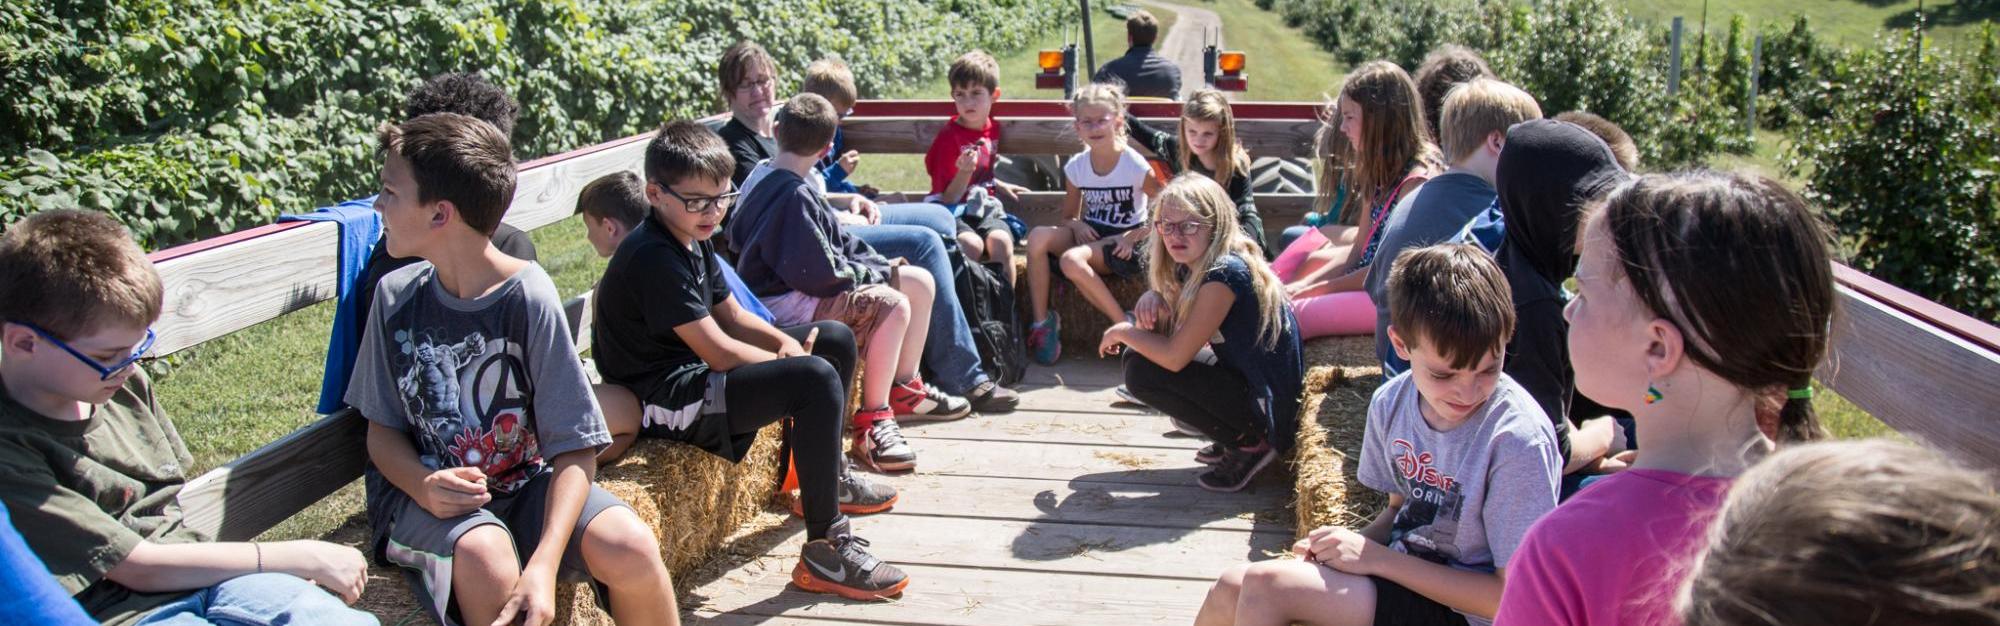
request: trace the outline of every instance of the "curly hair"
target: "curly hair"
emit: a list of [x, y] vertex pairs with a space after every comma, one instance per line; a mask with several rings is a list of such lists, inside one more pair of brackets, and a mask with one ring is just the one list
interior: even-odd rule
[[431, 77], [406, 96], [404, 104], [405, 120], [433, 113], [455, 113], [476, 118], [491, 124], [505, 136], [511, 138], [520, 114], [520, 106], [508, 93], [477, 72], [452, 72]]

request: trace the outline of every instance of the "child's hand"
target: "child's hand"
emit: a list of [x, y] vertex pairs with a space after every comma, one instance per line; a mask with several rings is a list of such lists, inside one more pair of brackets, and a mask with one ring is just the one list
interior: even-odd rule
[[977, 168], [980, 154], [980, 149], [979, 144], [972, 144], [963, 149], [957, 161], [956, 166], [960, 173], [967, 173], [971, 172]]
[[857, 192], [863, 196], [873, 199], [878, 198], [881, 194], [881, 190], [871, 185], [864, 184], [856, 186]]
[[1020, 194], [1030, 191], [1024, 186], [995, 180], [996, 185], [1004, 199], [1010, 202], [1018, 203], [1020, 200]]
[[881, 218], [879, 206], [875, 202], [864, 196], [856, 195], [852, 201], [850, 208], [853, 213], [862, 217], [867, 225], [875, 225], [880, 223]]
[[555, 578], [552, 571], [532, 565], [523, 569], [499, 614], [491, 626], [511, 626], [517, 623], [527, 626], [545, 626], [553, 621], [555, 605], [554, 598], [554, 588]]
[[1099, 348], [1100, 358], [1119, 354], [1124, 343], [1124, 333], [1133, 329], [1133, 324], [1129, 322], [1119, 322], [1106, 329], [1102, 336]]
[[817, 337], [818, 327], [811, 328], [803, 343], [795, 341], [788, 336], [782, 336], [781, 344], [776, 354], [778, 358], [786, 358], [798, 356], [807, 356], [811, 354], [812, 346]]
[[838, 159], [837, 165], [850, 175], [854, 173], [859, 164], [860, 154], [857, 150], [849, 150]]
[[441, 519], [450, 519], [473, 512], [491, 501], [491, 495], [487, 492], [486, 477], [477, 467], [456, 467], [436, 471], [425, 477], [423, 493], [419, 503], [422, 508]]
[[1113, 247], [1112, 254], [1121, 259], [1131, 259], [1135, 251], [1135, 239], [1125, 234], [1121, 234], [1113, 237]]
[[1081, 220], [1075, 219], [1071, 219], [1064, 223], [1064, 227], [1070, 231], [1073, 238], [1077, 244], [1084, 244], [1096, 241], [1099, 237], [1098, 233], [1086, 223]]
[[1163, 297], [1156, 292], [1150, 290], [1140, 296], [1134, 307], [1135, 327], [1144, 330], [1152, 331], [1157, 328], [1171, 316], [1171, 311], [1165, 304]]
[[347, 604], [353, 604], [363, 592], [366, 583], [367, 563], [361, 552], [348, 546], [313, 540], [297, 540], [262, 544], [261, 549], [267, 571], [277, 571], [289, 573], [317, 584], [338, 596]]
[[1322, 294], [1326, 285], [1324, 282], [1309, 283], [1305, 282], [1288, 283], [1285, 286], [1288, 298], [1295, 299], [1313, 296]]
[[1357, 532], [1345, 528], [1325, 527], [1314, 531], [1299, 543], [1308, 543], [1305, 558], [1345, 573], [1364, 576], [1376, 574], [1375, 566], [1380, 554], [1386, 547], [1371, 541]]

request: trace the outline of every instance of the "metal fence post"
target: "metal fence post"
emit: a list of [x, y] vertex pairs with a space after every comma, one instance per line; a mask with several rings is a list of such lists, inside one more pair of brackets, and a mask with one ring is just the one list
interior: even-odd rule
[[1084, 46], [1084, 58], [1086, 70], [1094, 74], [1096, 70], [1096, 65], [1094, 61], [1094, 45], [1091, 18], [1090, 0], [1080, 0], [1082, 23], [1082, 31]]
[[1677, 16], [1672, 19], [1669, 52], [1670, 61], [1667, 92], [1669, 96], [1677, 95], [1680, 82], [1683, 62], [1681, 50], [1683, 35], [1683, 17]]
[[1748, 93], [1745, 116], [1746, 130], [1750, 138], [1754, 143], [1757, 117], [1757, 97], [1761, 67], [1761, 50], [1764, 36], [1760, 33], [1756, 37], [1754, 41], [1752, 58], [1750, 67]]

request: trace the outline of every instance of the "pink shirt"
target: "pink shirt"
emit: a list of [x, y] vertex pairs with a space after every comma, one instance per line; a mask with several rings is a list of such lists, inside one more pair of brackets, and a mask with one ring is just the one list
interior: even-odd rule
[[1666, 471], [1633, 469], [1604, 478], [1576, 494], [1531, 527], [1508, 569], [1502, 602], [1495, 623], [1501, 626], [1581, 625], [1678, 626], [1672, 607], [1673, 597], [1695, 552], [1702, 547], [1707, 527], [1733, 479], [1695, 476]]

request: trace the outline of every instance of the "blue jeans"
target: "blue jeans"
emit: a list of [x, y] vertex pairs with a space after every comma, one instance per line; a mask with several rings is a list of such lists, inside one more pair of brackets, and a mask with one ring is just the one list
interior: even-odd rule
[[1277, 245], [1274, 249], [1274, 254], [1283, 252], [1289, 245], [1303, 235], [1313, 227], [1310, 226], [1298, 225], [1288, 227], [1282, 231]]
[[338, 598], [303, 579], [288, 574], [262, 573], [241, 576], [195, 592], [161, 606], [143, 617], [135, 626], [203, 626], [207, 625], [252, 626], [295, 624], [375, 626], [380, 624], [373, 615], [346, 606]]
[[852, 233], [887, 257], [901, 257], [932, 274], [937, 284], [923, 361], [934, 377], [930, 382], [947, 393], [963, 395], [990, 378], [983, 370], [953, 284], [953, 272], [946, 253], [946, 245], [956, 246], [954, 219], [943, 206], [927, 203], [881, 205], [880, 225], [850, 227]]

